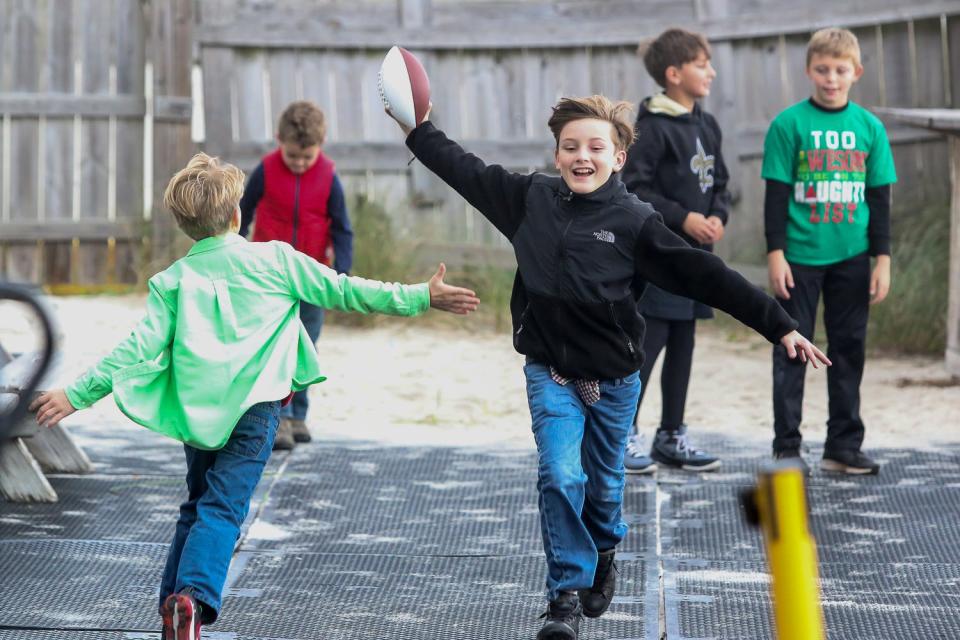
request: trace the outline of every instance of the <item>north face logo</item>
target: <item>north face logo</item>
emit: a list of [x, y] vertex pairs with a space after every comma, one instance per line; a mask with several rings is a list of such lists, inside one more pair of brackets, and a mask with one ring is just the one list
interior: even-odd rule
[[598, 240], [605, 242], [614, 243], [615, 241], [615, 237], [613, 233], [609, 231], [604, 230], [593, 232], [593, 234]]

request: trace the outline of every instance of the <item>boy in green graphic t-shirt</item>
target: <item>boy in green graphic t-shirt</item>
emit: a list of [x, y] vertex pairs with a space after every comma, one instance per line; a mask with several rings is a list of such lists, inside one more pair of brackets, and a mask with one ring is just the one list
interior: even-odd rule
[[[799, 332], [812, 338], [818, 301], [822, 292], [830, 358], [835, 365], [828, 370], [829, 419], [822, 469], [852, 474], [876, 474], [880, 466], [861, 452], [864, 430], [859, 409], [859, 390], [865, 358], [865, 340], [869, 305], [883, 301], [890, 288], [890, 185], [897, 180], [891, 150], [883, 124], [876, 117], [847, 98], [850, 89], [863, 73], [857, 39], [849, 30], [830, 28], [815, 32], [807, 47], [807, 74], [815, 88], [812, 97], [787, 108], [773, 120], [765, 138], [762, 176], [766, 181], [764, 212], [771, 287], [785, 310], [800, 322]], [[774, 455], [778, 458], [800, 458], [804, 367], [788, 359], [781, 347], [773, 348]]]

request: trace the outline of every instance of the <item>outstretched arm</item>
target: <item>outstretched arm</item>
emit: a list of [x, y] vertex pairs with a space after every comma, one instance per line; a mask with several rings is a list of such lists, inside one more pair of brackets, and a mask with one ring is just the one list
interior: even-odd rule
[[441, 265], [430, 281], [413, 285], [389, 283], [341, 274], [306, 255], [295, 251], [285, 243], [276, 243], [286, 268], [291, 295], [312, 304], [326, 308], [364, 313], [380, 313], [403, 316], [413, 316], [421, 314], [431, 307], [462, 315], [475, 310], [479, 302], [473, 291], [444, 283], [445, 266]]
[[724, 311], [758, 332], [774, 344], [782, 343], [793, 358], [799, 353], [804, 360], [818, 361], [829, 364], [825, 356], [796, 331], [797, 322], [787, 314], [775, 300], [724, 264], [722, 260], [711, 253], [693, 248], [664, 226], [657, 216], [651, 216], [641, 229], [636, 258], [638, 275], [671, 292], [694, 299]]
[[407, 135], [406, 144], [422, 163], [463, 197], [509, 239], [513, 237], [523, 217], [526, 194], [533, 176], [513, 173], [498, 165], [487, 165], [478, 157], [465, 151], [462, 147], [426, 120], [413, 130], [401, 124], [401, 128]]
[[30, 409], [37, 411], [37, 423], [53, 428], [61, 420], [78, 409], [88, 407], [113, 391], [113, 374], [120, 369], [156, 358], [169, 344], [173, 337], [176, 315], [164, 299], [154, 282], [150, 280], [146, 315], [135, 327], [129, 336], [83, 375], [65, 389], [57, 389], [42, 394], [30, 404]]

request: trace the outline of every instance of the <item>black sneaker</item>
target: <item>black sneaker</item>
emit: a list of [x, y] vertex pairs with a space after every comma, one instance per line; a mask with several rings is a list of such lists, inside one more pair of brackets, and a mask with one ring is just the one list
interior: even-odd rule
[[615, 549], [598, 552], [598, 561], [592, 588], [579, 590], [578, 595], [582, 605], [584, 615], [591, 618], [598, 618], [609, 608], [615, 592], [618, 569], [614, 560], [615, 554]]
[[583, 610], [577, 595], [569, 593], [561, 593], [558, 598], [550, 602], [547, 611], [539, 617], [547, 619], [537, 636], [537, 640], [577, 640]]
[[687, 425], [682, 425], [676, 430], [657, 430], [651, 449], [650, 456], [656, 462], [690, 471], [711, 471], [720, 467], [721, 463], [719, 459], [695, 448], [689, 443], [686, 433]]
[[799, 450], [793, 449], [789, 449], [773, 453], [776, 460], [789, 459], [795, 459], [799, 460], [803, 475], [809, 477], [811, 474], [811, 470], [809, 466], [803, 458]]
[[821, 463], [821, 467], [824, 471], [844, 473], [850, 475], [877, 475], [881, 466], [860, 451], [839, 451], [837, 452], [825, 452]]

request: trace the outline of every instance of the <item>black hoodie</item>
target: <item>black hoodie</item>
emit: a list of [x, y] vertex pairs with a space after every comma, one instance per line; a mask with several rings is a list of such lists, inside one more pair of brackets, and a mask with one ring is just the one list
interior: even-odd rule
[[[623, 180], [627, 189], [661, 213], [667, 226], [693, 246], [712, 251], [712, 245], [701, 245], [683, 231], [682, 226], [689, 212], [694, 211], [704, 215], [717, 217], [726, 225], [730, 204], [730, 196], [727, 187], [729, 176], [721, 151], [721, 132], [715, 118], [695, 104], [691, 112], [679, 113], [669, 111], [671, 104], [680, 107], [661, 94], [640, 102], [636, 124], [637, 142], [630, 148], [623, 172]], [[710, 308], [652, 288], [645, 295], [641, 308], [646, 315], [675, 320], [687, 320], [712, 317]]]
[[518, 266], [511, 299], [515, 349], [533, 359], [552, 366], [567, 378], [604, 379], [623, 377], [637, 370], [642, 362], [643, 321], [635, 306], [648, 281], [666, 289], [725, 310], [775, 343], [798, 325], [776, 302], [710, 253], [695, 249], [665, 227], [659, 214], [627, 191], [615, 173], [606, 184], [590, 194], [574, 194], [560, 178], [537, 174], [514, 174], [497, 165], [487, 165], [448, 138], [428, 121], [411, 131], [406, 143], [420, 161], [459, 193], [509, 239], [514, 248]]

